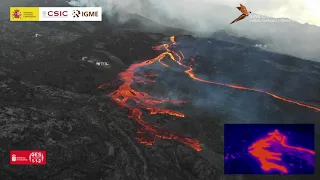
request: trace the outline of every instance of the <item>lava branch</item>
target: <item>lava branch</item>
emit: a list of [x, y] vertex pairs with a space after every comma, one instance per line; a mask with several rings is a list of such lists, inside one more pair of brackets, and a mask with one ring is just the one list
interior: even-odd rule
[[[117, 102], [119, 106], [126, 107], [129, 111], [129, 117], [137, 122], [141, 127], [137, 132], [141, 137], [135, 139], [140, 140], [140, 143], [147, 145], [151, 145], [155, 142], [156, 138], [165, 139], [174, 139], [187, 145], [198, 151], [202, 150], [200, 143], [197, 139], [190, 138], [184, 137], [182, 135], [166, 130], [166, 129], [154, 126], [148, 123], [142, 119], [143, 114], [144, 114], [142, 110], [146, 110], [150, 112], [151, 115], [160, 114], [167, 114], [172, 116], [181, 117], [181, 118], [186, 116], [182, 113], [168, 109], [162, 108], [155, 106], [161, 103], [168, 103], [177, 104], [186, 103], [186, 101], [182, 101], [162, 99], [156, 99], [151, 96], [147, 93], [138, 91], [131, 87], [132, 83], [137, 82], [141, 82], [145, 83], [147, 81], [142, 78], [135, 75], [138, 68], [150, 65], [156, 62], [160, 62], [163, 65], [169, 67], [169, 66], [160, 61], [167, 56], [168, 56], [174, 59], [174, 55], [169, 52], [169, 44], [165, 44], [152, 48], [155, 50], [161, 50], [163, 47], [166, 51], [162, 53], [158, 56], [152, 59], [141, 62], [142, 63], [132, 64], [126, 71], [119, 73], [119, 78], [123, 83], [120, 87], [109, 95], [113, 101]], [[155, 77], [155, 74], [145, 74], [141, 76], [148, 77]], [[131, 101], [135, 102], [135, 105], [130, 105], [126, 102]], [[150, 82], [154, 82], [149, 80], [148, 80]]]
[[[198, 151], [202, 150], [200, 143], [197, 139], [187, 138], [179, 134], [151, 125], [142, 119], [143, 112], [142, 109], [149, 111], [151, 115], [158, 114], [166, 114], [178, 117], [184, 117], [183, 113], [155, 106], [160, 103], [172, 103], [174, 104], [185, 103], [185, 101], [177, 101], [158, 99], [154, 98], [147, 93], [135, 90], [131, 87], [132, 83], [137, 82], [143, 83], [150, 82], [155, 82], [151, 80], [146, 80], [141, 77], [135, 76], [135, 73], [138, 68], [150, 65], [158, 61], [162, 65], [168, 68], [170, 66], [162, 61], [166, 57], [177, 63], [180, 67], [186, 68], [185, 73], [191, 78], [201, 82], [224, 86], [236, 89], [258, 92], [266, 94], [274, 98], [301, 106], [320, 111], [320, 108], [299, 102], [265, 91], [232, 84], [228, 84], [202, 79], [196, 76], [193, 70], [192, 64], [188, 65], [182, 64], [185, 57], [182, 51], [176, 52], [169, 49], [170, 45], [176, 46], [177, 44], [174, 37], [172, 35], [170, 44], [168, 43], [153, 47], [153, 50], [164, 50], [164, 52], [152, 59], [144, 61], [140, 63], [132, 64], [126, 71], [119, 73], [119, 78], [123, 83], [120, 87], [109, 95], [113, 101], [117, 102], [120, 106], [128, 108], [130, 112], [129, 117], [135, 120], [142, 128], [137, 131], [138, 134], [144, 135], [143, 137], [137, 138], [142, 144], [151, 145], [155, 142], [156, 138], [167, 139], [174, 139], [188, 145]], [[145, 74], [144, 77], [156, 77], [156, 74]], [[137, 104], [135, 106], [126, 104], [129, 101], [133, 101]], [[192, 57], [191, 62], [195, 61]]]
[[[306, 104], [284, 97], [265, 91], [257, 89], [251, 88], [246, 87], [232, 84], [228, 84], [219, 82], [211, 81], [199, 78], [200, 77], [197, 77], [193, 71], [193, 68], [191, 64], [186, 71], [185, 69], [185, 73], [188, 74], [189, 77], [195, 80], [206, 83], [224, 86], [236, 89], [251, 91], [262, 93], [263, 93], [277, 99], [294, 104], [318, 111], [320, 111], [320, 108], [318, 107]], [[173, 53], [181, 60], [177, 61], [173, 56], [172, 58], [172, 52], [171, 55], [170, 56], [172, 60], [176, 61], [178, 64], [184, 67], [186, 67], [186, 65], [184, 65], [180, 62], [184, 59], [184, 56], [182, 52], [180, 50], [181, 56], [178, 53], [174, 52]], [[170, 51], [168, 53], [172, 51], [168, 49], [168, 47], [165, 48]], [[171, 38], [172, 42], [175, 38]], [[176, 44], [176, 42], [174, 42], [172, 43]], [[193, 61], [194, 61], [193, 57], [192, 60]]]
[[[282, 173], [287, 174], [288, 172], [288, 168], [280, 163], [284, 160], [280, 157], [284, 154], [280, 151], [280, 149], [278, 146], [279, 151], [275, 150], [276, 152], [270, 150], [271, 146], [275, 144], [275, 146], [280, 145], [280, 146], [285, 149], [281, 151], [287, 152], [293, 151], [297, 153], [298, 154], [309, 154], [314, 156], [315, 152], [311, 150], [305, 148], [292, 146], [287, 144], [287, 139], [289, 139], [285, 135], [280, 133], [278, 130], [274, 130], [274, 131], [269, 133], [266, 137], [260, 139], [253, 143], [248, 149], [249, 153], [260, 161], [261, 167], [264, 171], [269, 171], [274, 169], [279, 171]], [[313, 162], [309, 163], [313, 165]]]

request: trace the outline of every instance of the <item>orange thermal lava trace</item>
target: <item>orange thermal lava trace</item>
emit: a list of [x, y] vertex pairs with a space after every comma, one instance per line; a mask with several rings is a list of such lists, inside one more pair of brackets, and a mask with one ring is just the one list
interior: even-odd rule
[[291, 145], [286, 144], [287, 142], [287, 137], [282, 134], [277, 130], [273, 130], [275, 131], [268, 133], [268, 136], [257, 141], [251, 145], [248, 149], [250, 154], [255, 157], [259, 160], [261, 164], [261, 168], [265, 171], [269, 171], [274, 169], [286, 174], [288, 173], [288, 169], [283, 165], [278, 164], [275, 162], [282, 162], [282, 157], [281, 159], [282, 153], [280, 152], [273, 152], [267, 149], [273, 145], [273, 144], [277, 145], [278, 143], [279, 145], [288, 150], [283, 150], [283, 152], [292, 150], [301, 153], [308, 153], [314, 155], [315, 155], [315, 152], [311, 150], [299, 147], [289, 146]]
[[[177, 134], [152, 125], [142, 119], [143, 112], [142, 109], [150, 111], [150, 114], [167, 114], [179, 117], [184, 117], [184, 113], [173, 111], [173, 110], [157, 107], [157, 104], [164, 103], [172, 103], [174, 104], [185, 103], [185, 101], [178, 101], [155, 99], [147, 93], [135, 90], [131, 87], [132, 83], [137, 82], [139, 83], [154, 82], [154, 81], [144, 79], [135, 75], [138, 68], [150, 65], [158, 61], [162, 65], [168, 68], [170, 66], [161, 61], [166, 57], [168, 57], [173, 61], [186, 70], [184, 72], [191, 78], [201, 82], [225, 86], [236, 89], [252, 91], [263, 93], [273, 97], [277, 99], [292, 103], [301, 106], [320, 111], [320, 108], [298, 102], [264, 91], [236, 85], [228, 84], [206, 80], [196, 77], [193, 71], [192, 65], [186, 65], [181, 62], [185, 59], [183, 52], [179, 51], [179, 53], [169, 49], [171, 45], [177, 45], [174, 36], [170, 37], [171, 42], [167, 44], [163, 44], [152, 48], [155, 50], [166, 50], [163, 53], [152, 59], [141, 62], [142, 63], [133, 64], [125, 71], [119, 74], [119, 78], [123, 83], [119, 88], [110, 94], [111, 99], [118, 103], [120, 106], [128, 108], [130, 112], [129, 117], [135, 120], [142, 128], [138, 130], [138, 134], [142, 134], [143, 136], [137, 139], [144, 144], [151, 145], [155, 142], [156, 138], [167, 139], [174, 139], [192, 147], [193, 148], [198, 151], [202, 150], [200, 143], [197, 139], [187, 138]], [[134, 101], [136, 105], [129, 105], [127, 101]], [[156, 76], [156, 73], [149, 76], [144, 74], [144, 77]], [[193, 58], [190, 59], [193, 63]]]

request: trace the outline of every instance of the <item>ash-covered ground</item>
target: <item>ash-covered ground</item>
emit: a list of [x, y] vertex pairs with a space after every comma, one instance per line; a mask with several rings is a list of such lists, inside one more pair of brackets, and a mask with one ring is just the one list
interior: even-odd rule
[[[179, 35], [179, 29], [166, 28], [161, 32], [156, 33], [140, 31], [144, 27], [135, 23], [115, 27], [107, 23], [74, 23], [20, 22], [14, 23], [3, 19], [0, 23], [1, 34], [0, 39], [0, 147], [0, 179], [8, 180], [13, 179], [31, 180], [40, 179], [100, 179], [108, 180], [125, 179], [175, 180], [214, 179], [246, 179], [300, 179], [304, 178], [319, 179], [319, 168], [316, 169], [317, 176], [273, 176], [223, 175], [223, 123], [316, 123], [316, 142], [319, 138], [319, 112], [311, 109], [275, 99], [264, 94], [233, 89], [226, 87], [203, 83], [192, 80], [179, 69], [165, 70], [157, 63], [154, 68], [160, 75], [153, 84], [143, 85], [135, 84], [134, 87], [157, 97], [185, 100], [189, 103], [172, 107], [186, 114], [186, 118], [177, 118], [167, 115], [143, 116], [144, 120], [152, 124], [165, 127], [189, 137], [198, 139], [204, 149], [199, 152], [174, 140], [157, 140], [153, 146], [142, 145], [136, 140], [138, 125], [128, 117], [128, 110], [113, 103], [107, 95], [118, 88], [121, 83], [117, 79], [119, 73], [126, 70], [131, 64], [156, 57], [162, 51], [153, 51], [152, 46], [168, 42], [169, 35], [177, 35], [176, 40], [179, 44], [175, 50], [184, 52], [185, 56], [195, 58], [194, 70], [197, 75], [209, 80], [240, 85], [265, 90], [301, 102], [319, 107], [320, 73], [320, 64], [284, 55], [267, 52], [254, 47], [210, 39], [199, 39], [189, 36]], [[9, 151], [14, 149], [42, 149], [47, 151], [47, 166], [9, 166]], [[95, 65], [96, 61], [108, 62], [112, 67], [106, 68]], [[107, 82], [115, 82], [101, 89], [96, 87]]]

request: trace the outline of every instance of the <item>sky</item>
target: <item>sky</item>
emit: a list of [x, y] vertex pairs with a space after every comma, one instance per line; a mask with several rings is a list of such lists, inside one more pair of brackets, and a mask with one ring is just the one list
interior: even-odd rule
[[149, 2], [155, 6], [164, 7], [168, 10], [168, 5], [172, 4], [173, 6], [178, 7], [184, 7], [185, 9], [197, 7], [209, 5], [213, 3], [221, 5], [226, 5], [232, 7], [236, 7], [241, 3], [245, 5], [251, 12], [272, 17], [283, 17], [292, 19], [301, 23], [307, 23], [320, 26], [320, 0], [173, 0], [132, 0], [72, 0], [77, 1], [87, 5], [105, 5], [103, 6], [109, 9], [106, 11], [112, 11], [112, 7], [121, 6], [123, 9], [137, 11], [137, 9], [142, 10], [144, 9], [140, 6], [143, 2]]
[[[244, 4], [249, 9], [253, 12], [273, 17], [286, 17], [301, 23], [307, 23], [316, 25], [320, 26], [320, 0], [227, 0], [219, 1], [219, 3], [223, 3], [230, 6], [234, 6], [240, 3]], [[201, 0], [210, 2], [208, 1], [214, 2], [214, 1], [218, 2], [217, 0]]]
[[[71, 5], [82, 6], [101, 6], [108, 17], [116, 17], [119, 22], [125, 22], [133, 18], [132, 14], [139, 14], [161, 24], [187, 30], [198, 36], [209, 36], [216, 31], [221, 29], [234, 32], [235, 34], [252, 39], [259, 39], [270, 45], [268, 47], [275, 51], [311, 60], [320, 61], [320, 47], [317, 45], [320, 40], [320, 0], [71, 0]], [[264, 23], [257, 23], [253, 24], [253, 19], [247, 18], [230, 26], [229, 23], [239, 16], [240, 12], [236, 8], [240, 3], [244, 4], [252, 13], [251, 18], [255, 18], [252, 15], [257, 14], [278, 18], [288, 18], [303, 24], [306, 23], [319, 26], [319, 28], [311, 26], [300, 26], [297, 23], [288, 21], [284, 22], [272, 23], [268, 22]]]

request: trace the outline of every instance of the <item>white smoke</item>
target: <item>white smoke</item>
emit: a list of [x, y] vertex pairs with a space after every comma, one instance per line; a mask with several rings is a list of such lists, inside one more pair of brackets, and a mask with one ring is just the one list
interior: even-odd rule
[[119, 1], [115, 0], [72, 0], [68, 3], [73, 6], [84, 6], [93, 7], [97, 6], [103, 8], [104, 13], [110, 17], [115, 15], [119, 15], [120, 19], [118, 19], [122, 22], [124, 22], [130, 19], [130, 17], [129, 13], [136, 13], [140, 14], [142, 12], [142, 8], [141, 3], [137, 0], [123, 0]]
[[[214, 32], [221, 29], [227, 30], [248, 38], [260, 40], [267, 44], [271, 45], [269, 49], [275, 51], [311, 60], [320, 61], [320, 46], [317, 45], [320, 40], [320, 29], [318, 26], [304, 25], [294, 21], [282, 22], [265, 22], [262, 20], [257, 20], [253, 22], [252, 18], [256, 11], [261, 9], [261, 4], [251, 0], [226, 0], [222, 1], [204, 0], [162, 0], [158, 1], [154, 0], [73, 0], [69, 3], [74, 6], [99, 6], [103, 7], [105, 13], [110, 17], [116, 15], [121, 22], [125, 22], [131, 18], [133, 14], [139, 14], [164, 25], [173, 27], [182, 28], [200, 34], [209, 36]], [[240, 12], [235, 8], [240, 2], [246, 4], [249, 10], [253, 12], [252, 16], [234, 24], [230, 25], [228, 24], [240, 15]], [[265, 13], [269, 9], [275, 8], [275, 0], [264, 1]], [[279, 1], [278, 5], [284, 7], [286, 3]], [[292, 7], [289, 3], [287, 6]]]
[[[217, 9], [217, 4], [213, 3], [209, 0], [201, 0], [203, 1], [195, 0], [174, 0], [176, 1], [168, 0], [163, 0], [159, 1], [151, 0], [82, 0], [73, 0], [69, 3], [74, 6], [101, 6], [106, 14], [110, 16], [117, 14], [117, 15], [122, 17], [122, 19], [129, 20], [132, 15], [129, 13], [134, 13], [142, 15], [157, 22], [170, 26], [182, 28], [198, 32], [212, 32], [217, 29], [217, 23], [220, 22], [220, 24], [229, 24], [224, 20], [231, 21], [239, 15], [236, 9], [230, 14], [230, 11], [223, 10], [224, 7], [218, 7]], [[230, 18], [225, 18], [226, 14]]]
[[123, 0], [119, 1], [115, 0], [71, 0], [69, 3], [70, 5], [75, 6], [86, 6], [91, 7], [98, 6], [103, 8], [104, 12], [105, 13], [109, 15], [114, 15], [115, 13], [119, 13], [119, 11], [125, 10], [125, 11], [133, 13], [141, 13], [142, 11], [142, 5], [140, 2], [140, 0]]
[[255, 44], [254, 47], [262, 48], [266, 48], [269, 47], [265, 44]]

